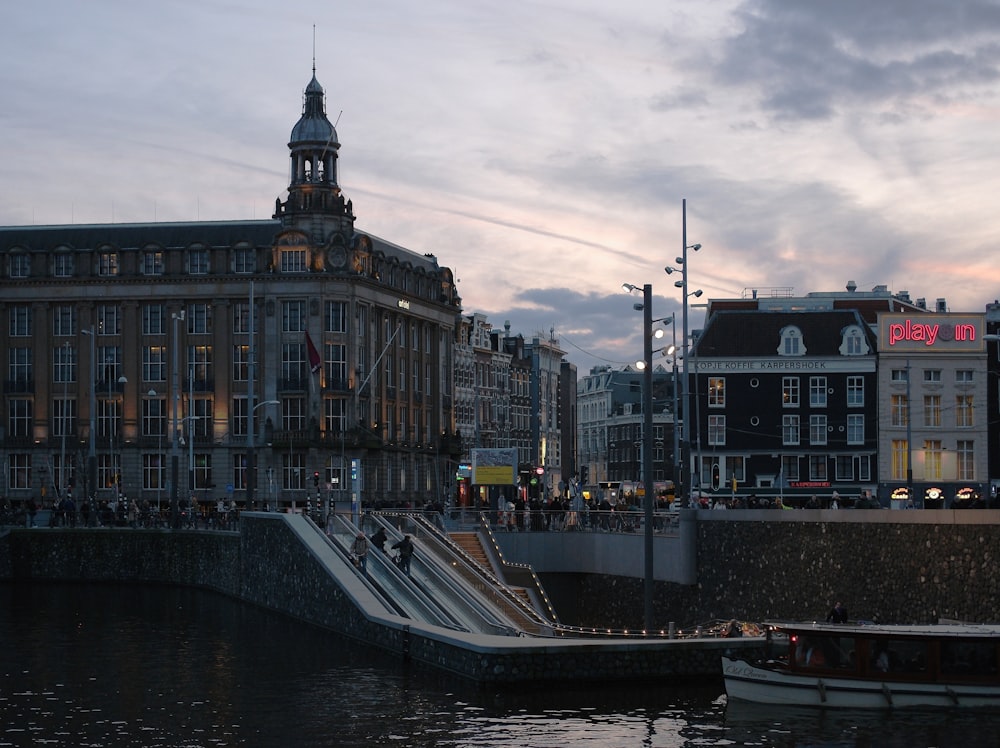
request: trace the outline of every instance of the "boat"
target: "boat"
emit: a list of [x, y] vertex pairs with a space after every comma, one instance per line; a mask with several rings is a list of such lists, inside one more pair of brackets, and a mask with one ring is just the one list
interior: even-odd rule
[[1000, 707], [1000, 675], [997, 670], [1000, 650], [1000, 625], [949, 623], [918, 625], [862, 623], [769, 622], [765, 628], [765, 656], [758, 661], [725, 654], [721, 661], [728, 700], [766, 704], [863, 709], [922, 707]]

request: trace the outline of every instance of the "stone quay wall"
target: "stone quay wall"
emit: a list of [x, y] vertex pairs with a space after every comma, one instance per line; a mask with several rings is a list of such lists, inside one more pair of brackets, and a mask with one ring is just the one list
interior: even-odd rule
[[[1000, 511], [992, 510], [828, 510], [697, 512], [697, 582], [694, 586], [655, 581], [654, 614], [658, 627], [674, 620], [679, 626], [719, 619], [761, 621], [769, 619], [822, 620], [836, 601], [844, 602], [852, 619], [902, 623], [930, 623], [945, 619], [995, 623], [1000, 621]], [[643, 579], [589, 575], [548, 575], [539, 573], [558, 610], [561, 599], [586, 601], [576, 606], [573, 624], [633, 627], [642, 621]]]
[[19, 529], [0, 535], [0, 580], [37, 581], [55, 580], [108, 583], [179, 584], [208, 589], [277, 611], [337, 633], [339, 642], [360, 641], [401, 655], [404, 660], [421, 663], [483, 683], [510, 684], [528, 681], [607, 680], [677, 677], [718, 677], [720, 655], [727, 650], [761, 651], [760, 640], [590, 640], [470, 635], [448, 631], [395, 616], [376, 616], [367, 612], [363, 585], [350, 573], [333, 574], [330, 566], [348, 562], [324, 554], [323, 538], [303, 540], [280, 515], [243, 515], [238, 532], [107, 529]]

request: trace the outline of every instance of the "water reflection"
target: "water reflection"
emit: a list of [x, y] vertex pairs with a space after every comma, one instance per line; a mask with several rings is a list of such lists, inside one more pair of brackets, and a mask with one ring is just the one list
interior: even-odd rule
[[420, 667], [405, 667], [397, 657], [359, 646], [328, 633], [207, 592], [165, 587], [57, 585], [0, 585], [0, 746], [367, 746], [509, 746], [551, 748], [559, 746], [648, 747], [736, 745], [789, 747], [822, 746], [995, 746], [1000, 717], [978, 713], [839, 713], [724, 705], [721, 682], [541, 685], [515, 688], [484, 688]]

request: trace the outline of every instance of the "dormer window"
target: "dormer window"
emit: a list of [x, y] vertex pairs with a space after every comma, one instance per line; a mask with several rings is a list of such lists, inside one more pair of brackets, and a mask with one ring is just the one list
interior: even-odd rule
[[119, 273], [119, 260], [118, 253], [114, 251], [103, 251], [98, 254], [98, 276], [117, 276]]
[[795, 326], [787, 326], [781, 330], [780, 337], [781, 335], [780, 343], [777, 351], [780, 356], [801, 356], [805, 355], [806, 351], [802, 338], [801, 330]]
[[67, 251], [64, 251], [56, 253], [53, 257], [53, 276], [60, 278], [68, 278], [73, 276], [74, 272], [74, 258], [72, 253]]
[[188, 251], [188, 269], [190, 274], [195, 275], [204, 275], [209, 273], [209, 259], [208, 250], [203, 248], [195, 248]]
[[143, 275], [156, 276], [162, 275], [164, 271], [164, 265], [163, 252], [160, 250], [145, 250], [142, 255], [142, 271]]
[[11, 278], [27, 278], [30, 274], [30, 256], [24, 252], [15, 252], [9, 256], [9, 273]]
[[856, 356], [869, 354], [870, 350], [861, 327], [856, 325], [852, 325], [842, 329], [842, 341], [840, 347], [840, 354], [846, 356]]

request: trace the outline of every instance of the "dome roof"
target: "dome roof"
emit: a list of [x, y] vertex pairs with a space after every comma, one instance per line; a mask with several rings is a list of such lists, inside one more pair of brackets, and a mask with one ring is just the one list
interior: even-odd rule
[[325, 111], [325, 93], [314, 74], [305, 91], [303, 110], [302, 116], [292, 129], [289, 146], [304, 143], [318, 143], [339, 146], [338, 136], [334, 127], [327, 118]]

